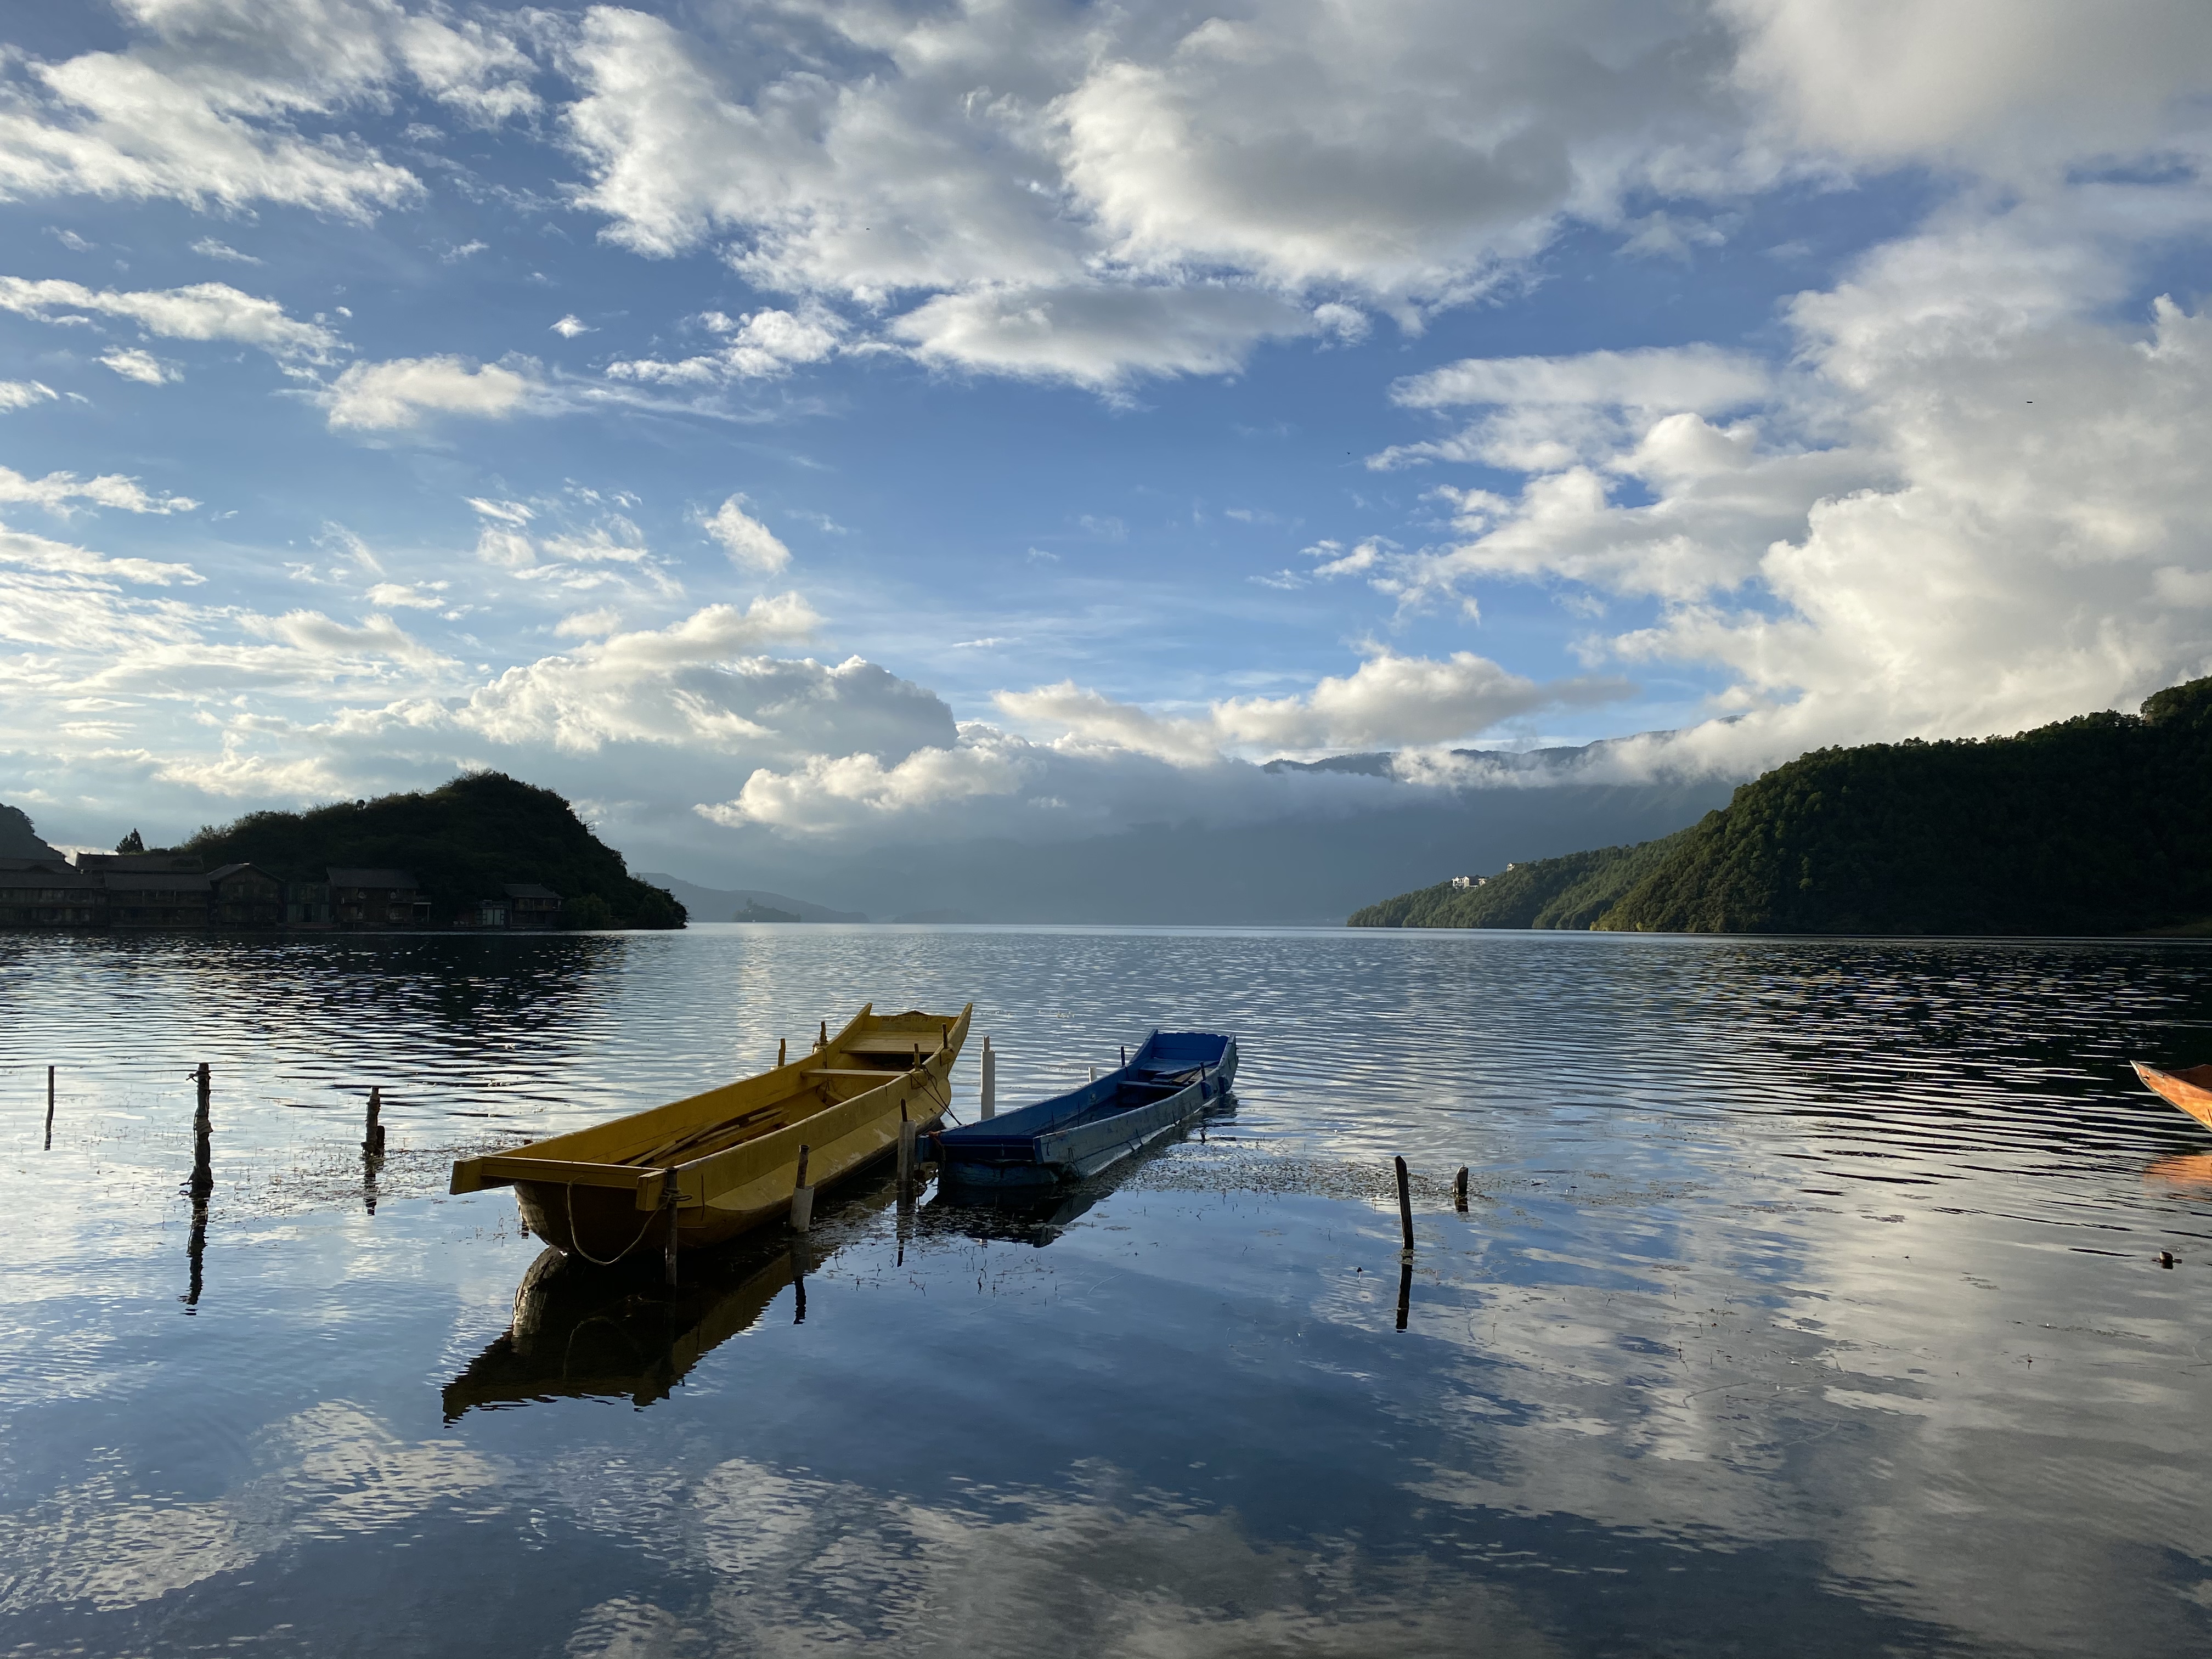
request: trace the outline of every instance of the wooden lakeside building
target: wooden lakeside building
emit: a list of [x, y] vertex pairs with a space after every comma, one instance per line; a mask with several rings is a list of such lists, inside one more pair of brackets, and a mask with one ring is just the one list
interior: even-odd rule
[[[289, 879], [249, 863], [229, 863], [209, 872], [197, 855], [165, 853], [118, 854], [82, 853], [72, 859], [0, 858], [0, 928], [127, 931], [167, 930], [368, 932], [431, 928], [433, 904], [411, 872], [392, 868], [327, 867], [321, 879]], [[544, 930], [561, 927], [563, 901], [542, 884], [504, 884], [497, 894], [465, 906], [449, 925], [469, 929]]]

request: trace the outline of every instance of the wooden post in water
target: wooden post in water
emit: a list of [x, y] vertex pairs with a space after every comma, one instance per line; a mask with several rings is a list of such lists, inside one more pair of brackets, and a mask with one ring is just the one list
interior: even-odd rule
[[1409, 1255], [1414, 1249], [1414, 1235], [1410, 1195], [1408, 1168], [1403, 1157], [1396, 1157], [1395, 1161], [1398, 1202], [1403, 1241], [1403, 1250]]
[[1455, 1180], [1455, 1206], [1457, 1211], [1463, 1213], [1468, 1210], [1468, 1192], [1469, 1170], [1463, 1165], [1457, 1172]]
[[189, 1188], [196, 1204], [204, 1205], [213, 1187], [211, 1167], [211, 1078], [209, 1066], [204, 1062], [196, 1068], [197, 1103], [194, 1123], [194, 1165]]
[[779, 1037], [779, 1043], [777, 1066], [779, 1070], [787, 1065], [787, 1043], [785, 1039]]
[[820, 1030], [817, 1046], [817, 1050], [827, 1048], [826, 1019], [820, 1022]]
[[981, 1119], [991, 1119], [995, 1114], [995, 1056], [988, 1034], [984, 1036], [981, 1063], [981, 1097], [980, 1115]]
[[47, 1067], [46, 1087], [46, 1107], [44, 1150], [51, 1151], [52, 1126], [55, 1114], [56, 1086], [56, 1067], [51, 1065]]
[[362, 1149], [365, 1157], [380, 1158], [384, 1154], [386, 1144], [386, 1131], [380, 1121], [380, 1087], [372, 1086], [366, 1109], [364, 1138]]
[[814, 1188], [807, 1183], [810, 1148], [803, 1144], [799, 1150], [794, 1188], [790, 1211], [790, 1224], [794, 1231], [803, 1234], [810, 1231]]
[[918, 1125], [904, 1117], [902, 1106], [902, 1118], [898, 1130], [897, 1164], [899, 1192], [902, 1199], [912, 1196], [915, 1178]]

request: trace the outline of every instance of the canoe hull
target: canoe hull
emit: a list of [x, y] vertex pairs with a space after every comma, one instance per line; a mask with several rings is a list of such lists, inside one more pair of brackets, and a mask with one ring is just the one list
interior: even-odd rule
[[2197, 1066], [2177, 1073], [2167, 1073], [2137, 1060], [2131, 1063], [2142, 1082], [2173, 1105], [2212, 1129], [2212, 1065]]
[[[534, 1145], [456, 1164], [452, 1187], [456, 1193], [513, 1184], [524, 1224], [551, 1246], [603, 1266], [668, 1248], [667, 1193], [675, 1191], [676, 1244], [680, 1250], [714, 1246], [789, 1217], [804, 1148], [808, 1184], [817, 1190], [836, 1185], [895, 1155], [902, 1121], [926, 1131], [939, 1122], [950, 1097], [950, 1074], [968, 1033], [970, 1014], [875, 1016], [867, 1009], [808, 1058], [700, 1097]], [[658, 1147], [684, 1147], [686, 1128], [696, 1124], [708, 1150], [684, 1161], [665, 1161]], [[909, 1036], [919, 1063], [908, 1066], [896, 1055]]]
[[[1227, 1040], [1219, 1061], [1184, 1088], [1157, 1101], [1029, 1137], [985, 1134], [986, 1125], [975, 1125], [963, 1133], [933, 1137], [941, 1185], [955, 1194], [981, 1199], [1025, 1200], [1097, 1176], [1175, 1131], [1227, 1097], [1237, 1066], [1235, 1040]], [[1101, 1079], [1073, 1096], [1109, 1097], [1130, 1066]]]

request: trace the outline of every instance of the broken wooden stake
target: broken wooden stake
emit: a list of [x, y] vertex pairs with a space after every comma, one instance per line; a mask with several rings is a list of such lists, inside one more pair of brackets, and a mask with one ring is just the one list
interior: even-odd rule
[[372, 1087], [366, 1108], [364, 1138], [362, 1149], [366, 1157], [382, 1157], [386, 1146], [386, 1131], [380, 1121], [380, 1087]]
[[1410, 1254], [1414, 1248], [1414, 1236], [1410, 1196], [1409, 1173], [1406, 1160], [1401, 1157], [1396, 1157], [1395, 1161], [1398, 1201], [1404, 1250]]
[[1455, 1180], [1455, 1208], [1461, 1212], [1466, 1212], [1468, 1208], [1468, 1192], [1469, 1170], [1463, 1166], [1458, 1170]]
[[990, 1119], [994, 1115], [996, 1056], [992, 1048], [989, 1036], [984, 1036], [981, 1063], [981, 1097], [980, 1115], [982, 1119]]
[[810, 1231], [814, 1189], [807, 1182], [810, 1148], [803, 1144], [799, 1150], [794, 1187], [790, 1212], [790, 1224], [794, 1231], [802, 1234]]

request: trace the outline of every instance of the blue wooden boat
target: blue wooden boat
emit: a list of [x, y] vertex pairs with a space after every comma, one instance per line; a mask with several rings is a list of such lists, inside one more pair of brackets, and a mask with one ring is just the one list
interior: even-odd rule
[[1211, 1033], [1155, 1031], [1126, 1065], [1083, 1087], [999, 1116], [931, 1134], [925, 1154], [939, 1162], [941, 1183], [956, 1197], [1029, 1197], [1095, 1176], [1188, 1121], [1228, 1094], [1238, 1062], [1235, 1038]]

